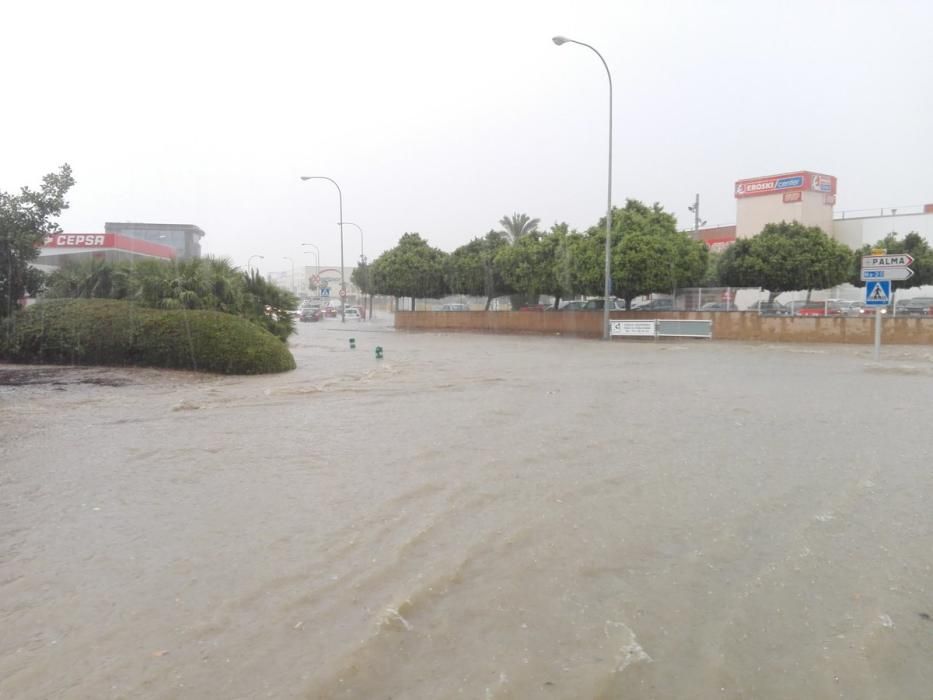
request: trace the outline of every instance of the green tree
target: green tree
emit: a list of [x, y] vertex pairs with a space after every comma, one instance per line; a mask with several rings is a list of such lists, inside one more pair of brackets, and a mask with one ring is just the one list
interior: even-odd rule
[[17, 302], [27, 294], [34, 296], [41, 290], [44, 277], [40, 271], [30, 265], [37, 257], [46, 237], [61, 231], [53, 219], [69, 206], [64, 197], [74, 184], [70, 166], [64, 163], [57, 173], [46, 174], [38, 191], [23, 187], [18, 195], [0, 192], [0, 301], [0, 317], [12, 314]]
[[760, 287], [768, 291], [772, 300], [782, 292], [831, 288], [846, 281], [850, 273], [852, 254], [849, 248], [831, 238], [818, 227], [807, 227], [797, 222], [767, 224], [758, 236], [738, 241], [727, 249], [720, 261], [719, 272], [723, 284], [735, 287]]
[[513, 244], [523, 237], [531, 234], [537, 232], [537, 227], [540, 222], [538, 218], [531, 218], [526, 214], [517, 212], [510, 216], [504, 216], [499, 222], [503, 228], [503, 232], [509, 240]]
[[910, 232], [901, 240], [896, 233], [888, 234], [885, 238], [873, 245], [866, 245], [854, 252], [849, 272], [849, 283], [859, 287], [864, 286], [865, 282], [861, 280], [861, 258], [866, 255], [870, 255], [873, 248], [882, 248], [891, 254], [910, 254], [915, 260], [910, 266], [914, 273], [910, 279], [903, 281], [892, 281], [892, 289], [904, 289], [933, 284], [933, 251], [927, 241], [918, 232]]
[[382, 254], [373, 264], [373, 287], [377, 293], [396, 297], [396, 306], [400, 297], [411, 297], [411, 310], [414, 310], [415, 298], [439, 298], [448, 292], [445, 275], [447, 254], [440, 250], [432, 247], [417, 233], [404, 233], [395, 247]]
[[536, 232], [525, 235], [510, 246], [502, 248], [496, 255], [496, 265], [502, 272], [503, 279], [515, 290], [512, 300], [513, 310], [524, 304], [535, 303], [540, 295], [554, 296], [556, 305], [562, 299], [574, 293], [577, 280], [575, 249], [577, 234], [571, 234], [566, 224], [555, 224], [547, 235]]
[[[698, 285], [707, 269], [708, 251], [703, 243], [692, 239], [687, 233], [678, 231], [676, 218], [657, 203], [649, 206], [639, 201], [629, 199], [623, 208], [613, 209], [611, 275], [613, 294], [625, 300], [627, 309], [633, 299], [642, 295], [658, 292], [669, 292], [675, 288]], [[587, 273], [587, 286], [591, 293], [602, 293], [605, 235], [605, 217], [588, 232]], [[600, 281], [598, 291], [594, 289], [596, 280]]]
[[720, 252], [708, 251], [706, 269], [700, 282], [700, 286], [705, 287], [717, 287], [722, 286], [719, 273], [719, 263], [725, 252]]
[[490, 308], [493, 298], [514, 292], [506, 282], [496, 262], [496, 256], [499, 251], [508, 246], [508, 240], [502, 232], [490, 231], [485, 237], [475, 238], [469, 243], [458, 248], [448, 257], [446, 274], [448, 286], [452, 293], [486, 297], [486, 311]]
[[134, 279], [132, 265], [127, 262], [111, 262], [95, 259], [91, 259], [78, 262], [66, 261], [61, 267], [46, 276], [44, 296], [50, 298], [97, 298], [124, 299], [132, 297], [134, 293]]

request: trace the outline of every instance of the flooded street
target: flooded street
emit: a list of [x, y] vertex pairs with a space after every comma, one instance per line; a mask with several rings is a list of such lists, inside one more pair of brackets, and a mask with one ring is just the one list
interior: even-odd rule
[[202, 698], [513, 699], [536, 698], [933, 698], [933, 480], [929, 423], [933, 356], [926, 347], [890, 348], [879, 365], [861, 347], [598, 341], [548, 337], [396, 333], [377, 324], [300, 324], [291, 344], [299, 370], [282, 375], [236, 378], [147, 370], [53, 369], [30, 384], [10, 379], [32, 370], [2, 365], [0, 389], [0, 699]]

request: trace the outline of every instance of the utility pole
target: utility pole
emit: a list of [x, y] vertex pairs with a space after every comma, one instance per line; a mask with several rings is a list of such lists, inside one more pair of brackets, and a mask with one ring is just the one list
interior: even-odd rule
[[697, 239], [699, 238], [698, 233], [700, 226], [706, 224], [706, 221], [701, 221], [699, 212], [700, 210], [700, 200], [698, 192], [695, 196], [694, 204], [689, 206], [688, 210], [694, 213], [694, 232]]

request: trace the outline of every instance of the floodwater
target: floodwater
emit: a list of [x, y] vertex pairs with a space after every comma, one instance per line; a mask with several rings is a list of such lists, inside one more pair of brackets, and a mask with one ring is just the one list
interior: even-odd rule
[[869, 348], [589, 340], [456, 334], [404, 334], [376, 325], [329, 322], [302, 325], [292, 345], [300, 369], [277, 377], [228, 378], [149, 370], [0, 368], [0, 698], [358, 698], [362, 699], [815, 698], [932, 698], [933, 692], [933, 527], [930, 410], [933, 356], [927, 348], [887, 348], [881, 363], [871, 362]]

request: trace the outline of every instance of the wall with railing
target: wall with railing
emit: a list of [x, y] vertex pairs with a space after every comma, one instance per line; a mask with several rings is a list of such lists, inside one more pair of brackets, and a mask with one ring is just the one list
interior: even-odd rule
[[[780, 317], [761, 315], [754, 312], [667, 312], [647, 313], [614, 311], [609, 315], [614, 319], [648, 320], [653, 318], [676, 319], [710, 319], [713, 325], [713, 339], [770, 342], [814, 342], [860, 344], [872, 344], [874, 335], [874, 319], [862, 317]], [[466, 312], [399, 311], [395, 313], [395, 329], [416, 331], [505, 333], [555, 335], [599, 338], [602, 334], [602, 312], [590, 312], [503, 311], [495, 312], [472, 311]], [[882, 322], [882, 343], [887, 344], [933, 344], [933, 318], [884, 318]]]

